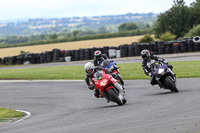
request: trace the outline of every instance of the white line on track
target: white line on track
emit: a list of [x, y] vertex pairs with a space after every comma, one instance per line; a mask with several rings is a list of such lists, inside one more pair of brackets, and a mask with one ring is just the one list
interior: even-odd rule
[[21, 112], [22, 112], [26, 114], [27, 115], [18, 120], [13, 123], [19, 122], [30, 117], [31, 115], [31, 113], [27, 111], [19, 110], [15, 110]]

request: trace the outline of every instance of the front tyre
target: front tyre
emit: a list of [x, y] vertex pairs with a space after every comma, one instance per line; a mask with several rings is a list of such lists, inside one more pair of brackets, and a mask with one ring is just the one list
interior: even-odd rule
[[123, 101], [121, 101], [117, 94], [116, 95], [116, 91], [115, 93], [113, 89], [110, 89], [107, 91], [108, 95], [113, 99], [111, 100], [115, 102], [120, 106], [124, 105], [123, 104]]
[[171, 91], [173, 91], [177, 93], [178, 91], [178, 89], [177, 89], [175, 84], [170, 76], [169, 76], [165, 78], [165, 82], [168, 87], [169, 87]]

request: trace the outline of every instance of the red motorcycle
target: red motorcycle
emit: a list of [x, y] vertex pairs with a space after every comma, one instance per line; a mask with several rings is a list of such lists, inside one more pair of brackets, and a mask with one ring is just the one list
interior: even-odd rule
[[95, 85], [95, 88], [99, 90], [99, 91], [103, 96], [104, 97], [109, 101], [115, 102], [116, 103], [120, 106], [121, 106], [126, 103], [125, 95], [121, 85], [118, 83], [116, 81], [111, 75], [107, 74], [103, 71], [97, 71], [94, 75], [93, 77], [93, 81]]

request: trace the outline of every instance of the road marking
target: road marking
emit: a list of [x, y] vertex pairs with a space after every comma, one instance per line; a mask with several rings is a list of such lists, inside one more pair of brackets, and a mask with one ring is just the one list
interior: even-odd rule
[[21, 112], [22, 112], [26, 114], [27, 115], [18, 120], [13, 123], [19, 122], [30, 117], [31, 115], [31, 113], [27, 111], [19, 110], [15, 110]]

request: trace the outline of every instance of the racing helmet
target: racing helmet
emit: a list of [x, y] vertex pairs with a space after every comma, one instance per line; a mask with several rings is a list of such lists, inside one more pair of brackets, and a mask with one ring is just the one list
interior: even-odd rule
[[100, 50], [96, 50], [94, 53], [94, 56], [98, 59], [102, 58], [101, 57], [101, 51]]
[[94, 65], [90, 62], [88, 62], [84, 65], [84, 69], [88, 76], [91, 76], [94, 72]]
[[141, 51], [141, 55], [144, 60], [150, 60], [150, 52], [146, 49], [145, 49]]

